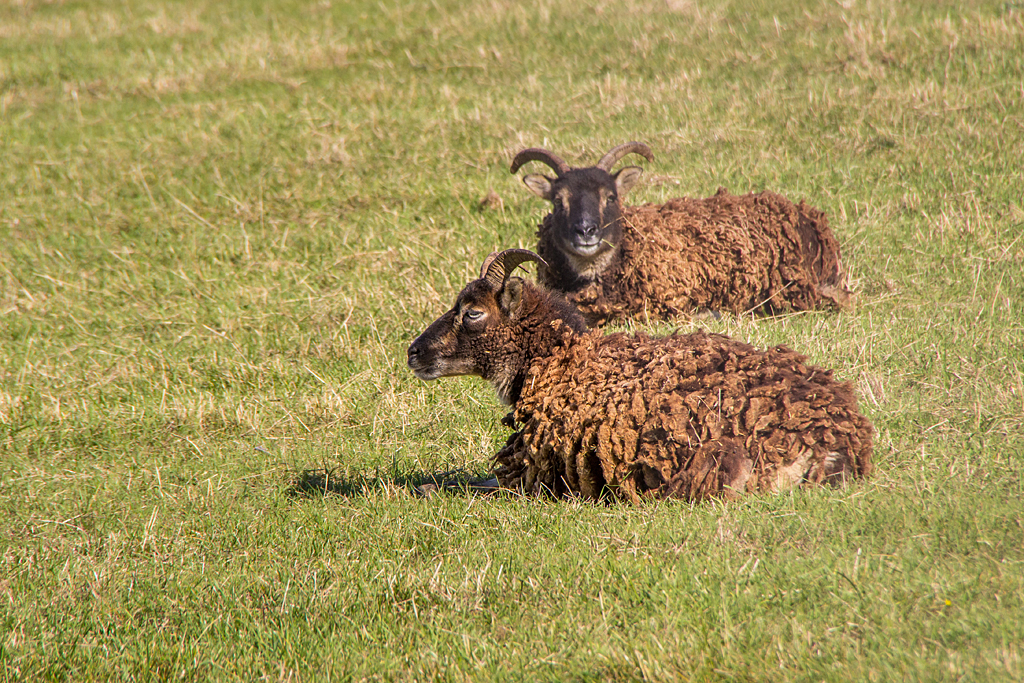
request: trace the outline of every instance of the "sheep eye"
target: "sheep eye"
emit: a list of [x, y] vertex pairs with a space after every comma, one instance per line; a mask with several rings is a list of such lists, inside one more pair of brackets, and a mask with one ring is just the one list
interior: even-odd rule
[[476, 321], [480, 319], [484, 316], [484, 312], [479, 310], [473, 309], [466, 309], [463, 315], [465, 320], [472, 321]]
[[607, 205], [611, 205], [614, 204], [617, 198], [615, 195], [609, 195], [607, 198], [606, 203]]

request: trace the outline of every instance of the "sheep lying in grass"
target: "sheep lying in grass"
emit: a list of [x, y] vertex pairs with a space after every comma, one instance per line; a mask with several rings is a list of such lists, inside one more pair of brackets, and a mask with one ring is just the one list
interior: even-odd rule
[[723, 189], [708, 199], [674, 199], [660, 205], [622, 206], [621, 198], [638, 181], [643, 169], [629, 165], [612, 174], [611, 167], [630, 152], [654, 159], [648, 146], [632, 141], [611, 150], [592, 168], [573, 168], [548, 150], [533, 147], [517, 154], [510, 167], [513, 173], [530, 160], [544, 163], [555, 169], [555, 178], [530, 173], [522, 179], [530, 190], [554, 205], [539, 227], [537, 252], [549, 265], [538, 268], [540, 283], [561, 292], [578, 306], [590, 325], [600, 324], [627, 316], [647, 316], [662, 319], [703, 310], [774, 313], [845, 305], [850, 295], [840, 261], [839, 246], [822, 212], [801, 202], [798, 206], [771, 191], [734, 197]]
[[632, 502], [647, 497], [677, 497], [695, 501], [714, 496], [733, 497], [745, 492], [771, 492], [802, 485], [843, 482], [849, 478], [867, 475], [871, 469], [872, 426], [858, 411], [851, 385], [834, 380], [830, 371], [806, 364], [806, 358], [782, 346], [764, 351], [720, 335], [701, 332], [659, 338], [588, 331], [582, 317], [563, 297], [509, 275], [521, 262], [541, 260], [527, 250], [510, 250], [487, 257], [479, 278], [462, 289], [453, 308], [428, 327], [408, 348], [408, 365], [424, 381], [452, 375], [477, 375], [493, 383], [501, 401], [514, 407], [505, 424], [518, 430], [496, 456], [495, 475], [503, 487], [597, 498], [607, 491]]

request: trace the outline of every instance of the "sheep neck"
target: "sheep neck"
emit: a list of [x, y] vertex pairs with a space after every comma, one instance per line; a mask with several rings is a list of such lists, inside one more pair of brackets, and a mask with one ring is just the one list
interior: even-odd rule
[[557, 349], [572, 343], [578, 335], [586, 330], [586, 325], [577, 310], [560, 296], [554, 295], [536, 286], [528, 285], [524, 288], [522, 305], [518, 312], [496, 336], [498, 349], [489, 359], [490, 367], [486, 375], [494, 385], [500, 400], [507, 405], [514, 405], [522, 395], [527, 374], [534, 363], [543, 362]]

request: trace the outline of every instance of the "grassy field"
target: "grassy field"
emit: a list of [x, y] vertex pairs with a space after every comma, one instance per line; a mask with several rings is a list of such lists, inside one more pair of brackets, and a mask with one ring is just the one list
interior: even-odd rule
[[[102, 2], [21, 0], [0, 5], [0, 681], [81, 680], [992, 681], [1024, 679], [1024, 8], [1013, 1], [894, 3], [872, 0], [548, 1]], [[423, 384], [404, 367], [407, 343], [448, 306], [491, 249], [529, 245], [545, 208], [507, 169], [519, 148], [544, 144], [578, 165], [631, 138], [656, 151], [633, 202], [769, 189], [812, 203], [829, 214], [859, 295], [852, 311], [768, 319], [680, 320], [680, 329], [710, 328], [762, 345], [785, 342], [854, 383], [877, 430], [874, 478], [842, 490], [813, 490], [724, 504], [597, 505], [568, 501], [411, 494], [410, 487], [445, 469], [482, 475], [507, 433], [491, 388], [473, 377]]]

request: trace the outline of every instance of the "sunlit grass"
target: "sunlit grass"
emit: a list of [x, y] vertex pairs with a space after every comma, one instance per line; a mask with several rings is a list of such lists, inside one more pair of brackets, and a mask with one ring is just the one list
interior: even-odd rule
[[[876, 2], [532, 2], [96, 3], [27, 1], [0, 6], [0, 507], [0, 660], [3, 680], [880, 680], [1018, 680], [1023, 676], [1024, 310], [1024, 175], [1024, 13], [1012, 3], [894, 5]], [[492, 390], [472, 377], [422, 384], [404, 366], [407, 343], [446, 308], [493, 248], [531, 246], [544, 207], [507, 169], [521, 147], [547, 145], [573, 164], [590, 164], [613, 144], [642, 139], [656, 152], [631, 202], [770, 189], [827, 211], [859, 296], [851, 311], [758, 319], [689, 320], [638, 326], [661, 332], [709, 328], [764, 346], [787, 343], [854, 383], [877, 430], [874, 478], [840, 491], [808, 491], [722, 504], [591, 505], [579, 502], [412, 494], [412, 485], [443, 471], [482, 475], [506, 434]]]

